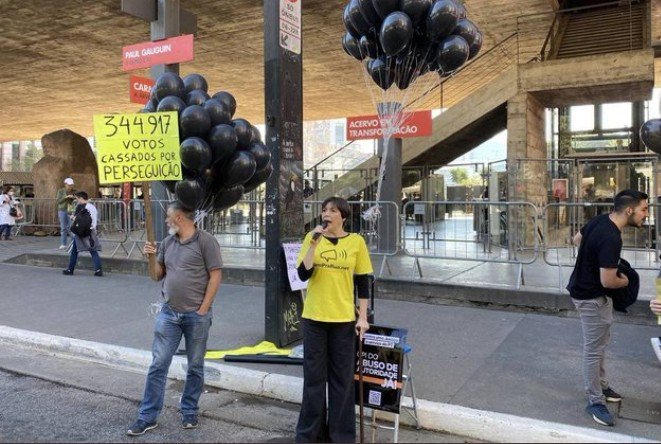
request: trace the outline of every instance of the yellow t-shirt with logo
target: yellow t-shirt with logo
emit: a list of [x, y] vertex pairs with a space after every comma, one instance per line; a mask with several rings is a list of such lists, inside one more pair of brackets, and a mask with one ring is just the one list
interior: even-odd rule
[[[313, 273], [308, 282], [307, 293], [302, 315], [303, 318], [324, 322], [348, 322], [355, 321], [354, 282], [353, 275], [369, 274], [373, 272], [370, 256], [363, 237], [355, 232], [338, 239], [336, 246], [328, 239], [322, 236], [314, 254], [314, 266]], [[303, 242], [297, 262], [297, 267], [301, 264], [310, 246], [311, 234], [308, 233]]]

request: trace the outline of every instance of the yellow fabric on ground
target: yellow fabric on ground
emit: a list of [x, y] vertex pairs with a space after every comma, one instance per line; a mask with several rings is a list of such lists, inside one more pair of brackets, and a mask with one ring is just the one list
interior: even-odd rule
[[222, 359], [227, 355], [247, 355], [258, 354], [263, 355], [286, 356], [291, 352], [291, 349], [287, 349], [277, 348], [273, 342], [263, 341], [253, 346], [245, 346], [229, 350], [208, 350], [205, 355], [205, 359]]

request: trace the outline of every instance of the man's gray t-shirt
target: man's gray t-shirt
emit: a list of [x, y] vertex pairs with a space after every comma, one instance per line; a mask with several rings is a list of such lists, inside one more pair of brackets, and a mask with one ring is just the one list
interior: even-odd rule
[[209, 272], [221, 268], [223, 264], [219, 245], [216, 239], [210, 234], [202, 230], [196, 230], [195, 235], [181, 243], [177, 235], [170, 235], [164, 239], [159, 249], [157, 259], [160, 264], [165, 266], [165, 275], [162, 285], [162, 294], [167, 304], [174, 310], [180, 312], [188, 312], [198, 310], [203, 301], [209, 279]]

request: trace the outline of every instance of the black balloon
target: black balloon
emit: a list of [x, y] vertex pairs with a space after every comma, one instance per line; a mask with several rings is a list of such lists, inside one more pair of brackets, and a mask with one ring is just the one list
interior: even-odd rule
[[186, 107], [185, 102], [180, 98], [176, 96], [168, 96], [159, 101], [157, 108], [157, 112], [175, 111], [179, 112], [178, 113], [180, 117], [182, 112]]
[[252, 154], [248, 151], [236, 151], [228, 161], [223, 166], [221, 173], [221, 179], [224, 186], [228, 188], [238, 185], [241, 185], [249, 180], [256, 170], [256, 163]]
[[204, 107], [209, 114], [211, 121], [211, 125], [214, 126], [221, 124], [228, 124], [231, 122], [232, 116], [229, 106], [214, 98], [208, 100], [204, 103]]
[[153, 88], [155, 97], [160, 101], [169, 96], [175, 96], [181, 98], [183, 98], [185, 94], [185, 88], [183, 80], [178, 75], [171, 72], [165, 72], [157, 79]]
[[350, 0], [348, 9], [349, 17], [350, 22], [351, 22], [356, 30], [362, 35], [368, 34], [373, 27], [365, 20], [360, 10], [359, 0]]
[[400, 10], [408, 15], [412, 21], [414, 26], [416, 26], [421, 23], [425, 21], [428, 12], [434, 0], [400, 0], [399, 5], [399, 10]]
[[426, 32], [428, 37], [435, 42], [439, 42], [453, 31], [460, 17], [460, 8], [454, 0], [437, 0], [430, 9], [426, 21]]
[[176, 183], [175, 190], [175, 195], [181, 204], [191, 210], [197, 209], [203, 204], [205, 196], [205, 191], [202, 185], [197, 180], [191, 179], [185, 179]]
[[471, 43], [469, 49], [470, 51], [469, 56], [469, 60], [473, 59], [479, 52], [482, 46], [483, 42], [483, 35], [482, 33], [478, 31], [476, 35], [475, 39], [472, 44]]
[[224, 104], [230, 112], [231, 116], [233, 117], [236, 111], [236, 105], [237, 107], [236, 101], [233, 95], [228, 92], [224, 91], [220, 91], [213, 95], [212, 98], [217, 100]]
[[208, 84], [205, 78], [199, 74], [194, 73], [188, 75], [183, 78], [183, 82], [185, 87], [185, 92], [188, 93], [192, 91], [197, 89], [202, 90], [207, 93], [208, 89]]
[[249, 149], [252, 136], [252, 126], [247, 120], [239, 118], [232, 120], [231, 125], [235, 129], [238, 141], [238, 149]]
[[271, 158], [271, 154], [267, 147], [263, 143], [259, 142], [253, 142], [250, 147], [250, 151], [254, 158], [256, 162], [256, 169], [258, 170], [262, 169], [269, 164]]
[[419, 71], [415, 64], [411, 66], [405, 66], [398, 70], [395, 77], [395, 83], [400, 90], [403, 90], [409, 87], [412, 82], [417, 78]]
[[378, 50], [376, 41], [371, 38], [367, 36], [362, 36], [359, 41], [360, 53], [364, 56], [366, 55], [367, 57], [374, 58], [378, 57]]
[[399, 0], [371, 0], [374, 9], [381, 18], [384, 19], [391, 13], [397, 10], [399, 6]]
[[413, 36], [413, 25], [408, 15], [400, 11], [396, 11], [387, 16], [382, 23], [380, 33], [380, 43], [383, 50], [386, 55], [394, 56], [406, 49], [410, 42]]
[[368, 65], [368, 70], [374, 82], [380, 87], [385, 90], [386, 90], [391, 86], [394, 81], [394, 75], [392, 71], [388, 67], [385, 60], [384, 61], [385, 57], [381, 57], [376, 59], [371, 60]]
[[259, 130], [256, 126], [252, 125], [251, 126], [251, 137], [250, 141], [251, 145], [258, 142], [262, 142], [262, 138], [261, 134]]
[[478, 29], [473, 22], [465, 18], [458, 21], [456, 26], [452, 32], [453, 35], [458, 35], [464, 38], [470, 47], [473, 44], [479, 33]]
[[149, 112], [154, 112], [157, 110], [158, 102], [156, 99], [150, 99], [145, 105], [144, 109], [148, 111]]
[[640, 131], [640, 137], [643, 142], [648, 149], [658, 154], [661, 154], [661, 119], [652, 119], [647, 121], [641, 126]]
[[273, 171], [273, 168], [271, 164], [267, 164], [263, 169], [256, 170], [250, 180], [244, 184], [244, 192], [249, 192], [255, 189], [269, 178]]
[[211, 148], [213, 164], [224, 161], [234, 154], [238, 141], [236, 133], [233, 127], [227, 124], [220, 124], [213, 127], [209, 132], [207, 139]]
[[458, 11], [458, 17], [459, 19], [463, 19], [467, 17], [467, 11], [465, 6], [461, 1], [457, 1], [455, 0], [456, 5], [457, 3]]
[[181, 135], [183, 138], [194, 137], [199, 137], [203, 138], [207, 136], [207, 134], [211, 128], [211, 119], [206, 109], [198, 105], [192, 105], [185, 108], [181, 113], [179, 122], [181, 131]]
[[203, 106], [210, 97], [206, 92], [200, 89], [196, 89], [191, 91], [186, 94], [185, 101], [187, 105], [198, 105]]
[[382, 19], [376, 11], [372, 3], [372, 0], [358, 0], [359, 9], [365, 20], [373, 29], [378, 29], [382, 21]]
[[214, 196], [212, 203], [213, 210], [220, 211], [227, 209], [233, 206], [238, 203], [243, 195], [244, 191], [244, 187], [241, 185], [237, 185], [237, 186], [217, 192]]
[[342, 43], [343, 48], [347, 54], [359, 60], [364, 60], [365, 56], [361, 50], [358, 40], [352, 35], [348, 32], [343, 36]]
[[467, 61], [469, 53], [469, 45], [463, 37], [455, 35], [452, 35], [445, 38], [438, 47], [438, 54], [437, 61], [440, 68], [444, 73], [448, 73], [457, 69]]
[[180, 144], [180, 153], [182, 165], [193, 172], [197, 175], [201, 175], [211, 166], [212, 156], [211, 150], [207, 142], [200, 138], [196, 137], [189, 137]]
[[350, 2], [345, 5], [343, 12], [343, 21], [345, 28], [345, 30], [357, 39], [360, 39], [361, 34], [354, 26], [351, 22], [349, 10], [350, 6]]
[[173, 180], [170, 180], [166, 181], [160, 181], [161, 183], [169, 192], [174, 193], [175, 193], [175, 187], [178, 182], [179, 181]]

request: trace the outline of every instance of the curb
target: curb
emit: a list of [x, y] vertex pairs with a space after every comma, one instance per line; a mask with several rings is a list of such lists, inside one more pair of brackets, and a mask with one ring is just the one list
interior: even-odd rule
[[[638, 437], [505, 414], [468, 408], [460, 406], [418, 399], [418, 412], [421, 428], [492, 442], [617, 442], [644, 443], [656, 441]], [[142, 350], [60, 336], [51, 335], [4, 326], [0, 326], [0, 343], [20, 346], [70, 358], [82, 359], [140, 373], [146, 374], [151, 362], [151, 352]], [[218, 388], [300, 404], [302, 397], [302, 378], [247, 369], [214, 362], [205, 362], [205, 384]], [[187, 366], [185, 357], [175, 355], [167, 377], [178, 380], [185, 380]], [[400, 420], [403, 424], [412, 425], [410, 415], [400, 415]], [[392, 420], [389, 414], [378, 412], [381, 419]], [[411, 398], [404, 397], [403, 404], [411, 406]]]

